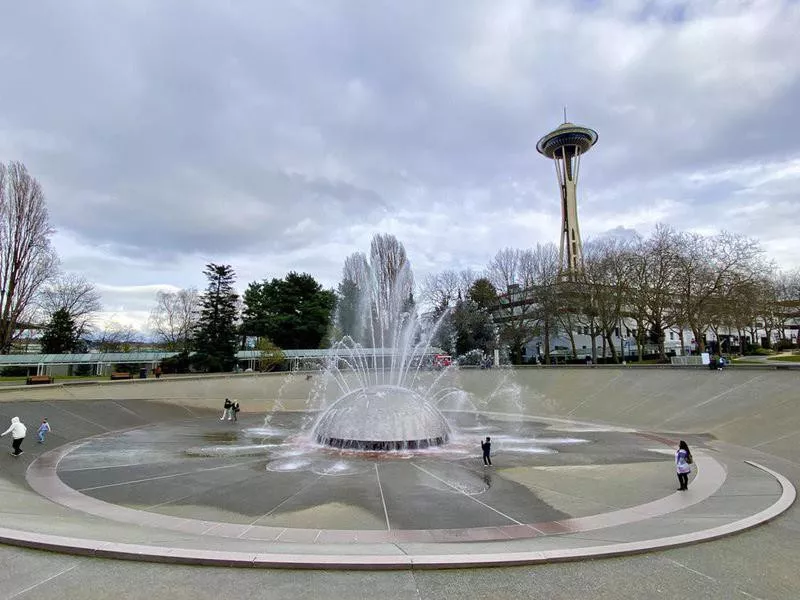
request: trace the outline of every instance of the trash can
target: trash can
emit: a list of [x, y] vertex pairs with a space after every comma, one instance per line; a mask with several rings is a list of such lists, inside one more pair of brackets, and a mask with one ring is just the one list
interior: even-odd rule
[[147, 377], [147, 368], [141, 368], [139, 371], [139, 378], [142, 379], [146, 379]]

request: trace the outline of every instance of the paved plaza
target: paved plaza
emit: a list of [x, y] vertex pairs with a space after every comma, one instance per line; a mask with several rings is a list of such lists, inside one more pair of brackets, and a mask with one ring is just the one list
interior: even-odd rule
[[[300, 432], [313, 417], [301, 400], [313, 382], [248, 376], [5, 390], [0, 394], [0, 419], [18, 416], [31, 426], [47, 415], [54, 433], [42, 447], [29, 435], [24, 456], [0, 458], [0, 534], [10, 545], [0, 547], [4, 565], [0, 597], [188, 597], [318, 597], [332, 594], [354, 598], [502, 598], [793, 597], [800, 586], [796, 540], [800, 522], [792, 502], [800, 475], [797, 408], [800, 373], [745, 369], [720, 373], [696, 370], [540, 369], [515, 373], [521, 400], [480, 411], [446, 410], [455, 433], [446, 447], [410, 453], [357, 453], [319, 448]], [[695, 452], [697, 469], [688, 492], [677, 492], [672, 453], [678, 438], [687, 440]], [[222, 387], [241, 400], [246, 409], [238, 423], [219, 420], [217, 391]], [[478, 441], [491, 434], [495, 449], [492, 467], [482, 466]], [[486, 380], [467, 372], [454, 382], [479, 395]]]

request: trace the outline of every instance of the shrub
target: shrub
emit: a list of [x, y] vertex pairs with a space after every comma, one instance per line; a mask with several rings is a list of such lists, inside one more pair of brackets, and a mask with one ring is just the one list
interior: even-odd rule
[[19, 366], [4, 367], [0, 373], [4, 377], [25, 377], [29, 375], [29, 367]]
[[162, 368], [162, 373], [178, 374], [179, 373], [189, 373], [191, 366], [191, 360], [187, 352], [181, 352], [181, 353], [169, 358], [164, 359], [160, 364]]

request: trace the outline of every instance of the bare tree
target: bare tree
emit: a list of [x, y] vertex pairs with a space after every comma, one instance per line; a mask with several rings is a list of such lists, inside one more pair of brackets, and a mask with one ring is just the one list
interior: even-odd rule
[[50, 226], [44, 195], [39, 182], [29, 174], [21, 162], [12, 162], [7, 165], [0, 164], [0, 353], [9, 353], [13, 342], [20, 335], [19, 326], [32, 318], [37, 294], [43, 284], [51, 278], [55, 272], [57, 261], [49, 240], [54, 230]]
[[362, 252], [356, 252], [346, 258], [343, 266], [342, 279], [347, 281], [351, 281], [360, 287], [364, 287], [369, 276], [369, 264], [366, 255]]
[[521, 349], [535, 334], [539, 328], [544, 336], [545, 356], [549, 359], [550, 335], [554, 334], [556, 325], [559, 300], [558, 285], [558, 249], [552, 244], [538, 244], [535, 248], [527, 250], [507, 248], [498, 252], [487, 267], [487, 277], [499, 292], [498, 322], [501, 328], [501, 337], [511, 348], [514, 361], [521, 362]]
[[158, 291], [156, 306], [152, 309], [149, 321], [150, 328], [160, 341], [171, 351], [189, 352], [192, 334], [199, 318], [200, 298], [196, 288], [180, 289], [176, 292]]
[[406, 308], [410, 309], [413, 302], [414, 280], [404, 246], [392, 234], [377, 234], [372, 238], [370, 253], [370, 264], [374, 290], [374, 310], [376, 314], [375, 322], [379, 327], [379, 331], [375, 331], [376, 341], [380, 339], [382, 346], [391, 346], [401, 325], [396, 319], [401, 318]]
[[88, 281], [82, 276], [72, 273], [62, 273], [42, 287], [38, 300], [40, 313], [44, 320], [50, 321], [55, 313], [60, 310], [64, 310], [74, 322], [76, 338], [81, 339], [91, 330], [93, 317], [101, 308], [100, 295], [94, 284]]
[[[621, 362], [622, 357], [617, 355], [617, 347], [614, 341], [614, 333], [617, 327], [621, 327], [622, 318], [629, 292], [629, 284], [631, 265], [631, 241], [609, 238], [586, 243], [584, 257], [584, 271], [579, 282], [582, 282], [583, 312], [589, 320], [590, 333], [593, 337], [593, 352], [596, 357], [596, 351], [594, 336], [597, 332], [603, 337], [603, 357], [609, 349], [612, 360]], [[621, 337], [625, 332], [619, 331]]]
[[693, 233], [683, 233], [679, 237], [676, 278], [678, 292], [675, 297], [676, 321], [686, 323], [691, 330], [701, 353], [705, 348], [704, 334], [720, 314], [719, 303], [726, 302], [725, 297], [734, 296], [738, 287], [748, 285], [759, 278], [768, 268], [761, 259], [762, 251], [757, 242], [742, 235], [723, 232], [713, 237], [706, 237]]
[[95, 342], [96, 347], [100, 352], [111, 353], [130, 352], [134, 344], [139, 343], [139, 335], [137, 331], [130, 326], [126, 326], [114, 321], [108, 321], [104, 326]]
[[448, 308], [454, 306], [457, 301], [467, 298], [471, 288], [478, 277], [471, 269], [461, 271], [449, 270], [434, 274], [429, 274], [424, 280], [421, 291], [421, 300], [431, 307], [436, 315], [440, 315]]

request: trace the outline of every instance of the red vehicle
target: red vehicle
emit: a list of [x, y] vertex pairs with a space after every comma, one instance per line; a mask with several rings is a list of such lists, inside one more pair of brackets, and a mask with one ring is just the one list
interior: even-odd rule
[[441, 369], [449, 367], [452, 365], [452, 358], [450, 355], [436, 354], [433, 359], [433, 369]]

